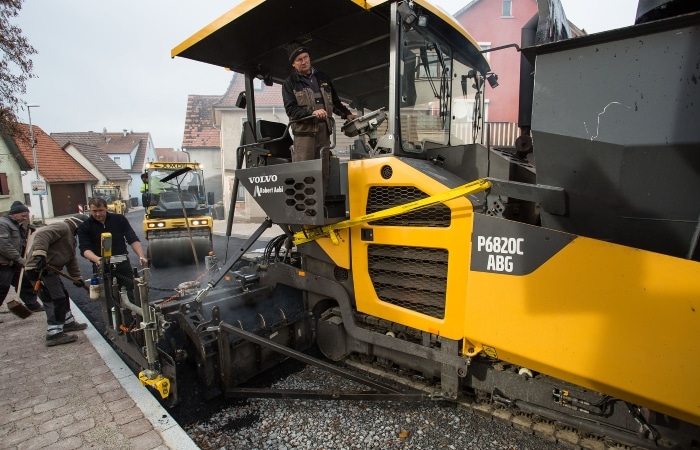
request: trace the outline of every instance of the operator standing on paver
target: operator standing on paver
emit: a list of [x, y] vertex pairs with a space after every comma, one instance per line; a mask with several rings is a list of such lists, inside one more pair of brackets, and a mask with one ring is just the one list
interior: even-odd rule
[[286, 112], [290, 120], [296, 120], [311, 116], [314, 117], [304, 121], [296, 122], [291, 126], [294, 133], [294, 148], [292, 156], [293, 161], [304, 161], [321, 157], [320, 150], [324, 148], [330, 148], [330, 137], [332, 130], [331, 116], [335, 113], [349, 121], [357, 118], [346, 106], [342, 104], [334, 88], [330, 77], [324, 73], [317, 70], [312, 66], [308, 48], [297, 42], [290, 43], [289, 54], [289, 61], [293, 69], [291, 74], [285, 81], [283, 85], [283, 99]]
[[[282, 93], [285, 110], [290, 120], [298, 120], [308, 117], [291, 125], [294, 136], [294, 141], [292, 155], [293, 162], [322, 158], [323, 184], [326, 189], [328, 185], [330, 149], [331, 142], [330, 135], [334, 131], [332, 118], [333, 112], [349, 121], [358, 117], [342, 104], [336, 92], [330, 77], [324, 73], [316, 70], [311, 64], [309, 49], [300, 43], [294, 42], [289, 45], [289, 61], [292, 67], [292, 74], [283, 82]], [[324, 154], [320, 152], [325, 149]]]

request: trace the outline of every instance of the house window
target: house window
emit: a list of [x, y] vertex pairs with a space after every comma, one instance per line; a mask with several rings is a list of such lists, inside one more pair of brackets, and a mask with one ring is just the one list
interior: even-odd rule
[[31, 194], [27, 193], [25, 193], [24, 196], [24, 204], [29, 207], [32, 206], [31, 203]]
[[121, 157], [117, 156], [116, 155], [113, 159], [116, 164], [120, 167], [121, 167]]
[[[489, 42], [478, 42], [479, 46], [481, 47], [482, 51], [483, 52], [490, 49], [491, 47], [491, 43]], [[489, 63], [490, 61], [490, 53], [492, 52], [484, 52], [486, 53], [482, 53], [485, 58]]]
[[0, 173], [0, 195], [9, 195], [9, 188], [8, 184], [7, 175], [6, 173]]
[[244, 187], [243, 186], [239, 184], [238, 190], [236, 198], [237, 203], [238, 202], [244, 202], [245, 200], [245, 195], [246, 191]]
[[503, 0], [502, 9], [502, 16], [507, 17], [512, 17], [512, 0]]

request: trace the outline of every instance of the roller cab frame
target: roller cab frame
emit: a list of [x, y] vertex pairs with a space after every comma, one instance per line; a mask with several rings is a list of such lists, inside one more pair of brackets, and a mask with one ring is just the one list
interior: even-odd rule
[[143, 226], [144, 233], [148, 241], [147, 256], [154, 268], [164, 266], [173, 261], [190, 262], [204, 261], [204, 257], [212, 251], [213, 222], [207, 202], [202, 167], [197, 162], [151, 162], [146, 165], [145, 172], [148, 176], [148, 192], [149, 204], [145, 211]]

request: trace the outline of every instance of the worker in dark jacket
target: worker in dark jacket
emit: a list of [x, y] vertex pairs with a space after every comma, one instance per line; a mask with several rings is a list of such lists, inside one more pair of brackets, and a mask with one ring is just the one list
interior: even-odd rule
[[312, 67], [308, 48], [295, 42], [289, 48], [289, 61], [293, 68], [291, 75], [283, 83], [282, 92], [285, 111], [290, 120], [296, 120], [311, 116], [312, 118], [293, 123], [291, 127], [294, 135], [294, 141], [292, 155], [292, 162], [303, 161], [320, 158], [322, 149], [326, 148], [322, 164], [324, 190], [328, 185], [328, 172], [330, 153], [330, 135], [333, 131], [331, 118], [334, 113], [349, 121], [358, 117], [342, 104], [333, 86], [331, 79], [325, 74]]
[[291, 75], [286, 79], [283, 85], [283, 98], [285, 110], [290, 120], [296, 120], [313, 115], [311, 119], [294, 123], [291, 128], [294, 134], [294, 149], [292, 155], [292, 161], [301, 161], [320, 158], [320, 150], [325, 147], [330, 148], [330, 135], [332, 131], [332, 123], [330, 119], [334, 113], [347, 120], [352, 120], [356, 118], [341, 102], [333, 86], [331, 79], [325, 74], [312, 67], [308, 48], [298, 43], [292, 43], [289, 49], [289, 61], [293, 68]]
[[77, 340], [77, 336], [66, 333], [85, 329], [87, 324], [76, 322], [71, 312], [69, 295], [57, 273], [47, 269], [47, 265], [59, 270], [66, 268], [69, 276], [75, 279], [74, 284], [79, 287], [85, 287], [80, 271], [76, 255], [76, 231], [79, 225], [88, 219], [85, 214], [78, 214], [59, 222], [55, 222], [38, 229], [34, 236], [33, 242], [28, 255], [30, 259], [26, 267], [26, 274], [33, 284], [40, 280], [39, 295], [46, 309], [47, 323], [46, 346], [52, 346], [66, 344]]
[[19, 292], [19, 297], [29, 310], [36, 312], [44, 311], [43, 307], [37, 300], [37, 296], [30, 281], [26, 277], [22, 277], [21, 289], [18, 285], [21, 272], [26, 263], [24, 256], [27, 243], [28, 230], [29, 226], [23, 226], [29, 220], [29, 209], [19, 201], [14, 201], [7, 215], [0, 217], [0, 305], [2, 305], [9, 291], [10, 286], [14, 286], [15, 290]]
[[112, 234], [112, 255], [127, 255], [126, 260], [117, 264], [115, 270], [118, 285], [126, 288], [129, 297], [133, 302], [133, 276], [132, 267], [128, 257], [127, 244], [131, 246], [139, 259], [141, 265], [147, 264], [140, 241], [127, 219], [122, 215], [108, 212], [105, 200], [101, 198], [91, 198], [88, 204], [90, 209], [91, 217], [78, 228], [78, 239], [80, 254], [97, 266], [100, 262], [101, 256], [101, 236], [105, 231]]

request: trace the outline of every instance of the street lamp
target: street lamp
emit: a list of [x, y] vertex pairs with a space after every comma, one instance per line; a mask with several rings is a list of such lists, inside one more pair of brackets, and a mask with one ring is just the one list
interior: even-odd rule
[[[29, 125], [31, 142], [31, 146], [33, 155], [35, 172], [37, 183], [39, 180], [39, 172], [36, 152], [35, 145], [35, 141], [31, 119], [31, 107], [39, 107], [39, 105], [27, 105], [28, 114], [29, 118]], [[43, 202], [41, 191], [39, 191], [39, 199], [41, 215], [41, 221], [42, 225], [45, 225]]]

